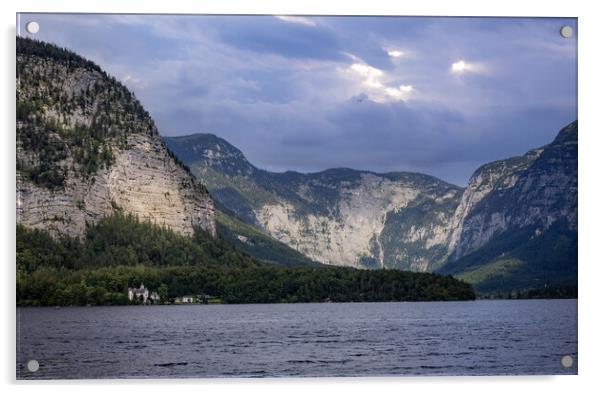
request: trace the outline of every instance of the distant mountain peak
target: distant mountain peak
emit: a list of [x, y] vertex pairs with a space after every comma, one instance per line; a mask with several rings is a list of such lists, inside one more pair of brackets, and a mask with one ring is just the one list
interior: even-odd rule
[[576, 120], [569, 124], [562, 129], [560, 131], [556, 137], [553, 143], [555, 144], [569, 142], [577, 142], [578, 136], [578, 121]]
[[240, 150], [222, 138], [210, 133], [198, 133], [190, 135], [171, 137], [163, 137], [168, 148], [173, 151], [177, 151], [178, 158], [187, 165], [200, 164], [210, 167], [230, 176], [248, 176], [257, 170], [246, 158]]

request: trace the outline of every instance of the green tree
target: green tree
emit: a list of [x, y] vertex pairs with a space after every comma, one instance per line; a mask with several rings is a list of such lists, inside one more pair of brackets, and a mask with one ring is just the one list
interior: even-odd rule
[[164, 283], [162, 283], [158, 288], [157, 292], [160, 298], [160, 302], [163, 303], [167, 303], [168, 301], [168, 286]]

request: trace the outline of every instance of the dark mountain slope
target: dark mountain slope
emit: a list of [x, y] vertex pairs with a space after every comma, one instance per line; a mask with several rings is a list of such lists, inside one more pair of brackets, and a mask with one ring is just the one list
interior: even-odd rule
[[[504, 176], [505, 181], [500, 185], [494, 185], [486, 195], [470, 208], [462, 219], [457, 239], [448, 262], [441, 268], [439, 272], [456, 274], [476, 284], [481, 291], [505, 290], [516, 287], [529, 288], [563, 285], [576, 285], [577, 275], [577, 151], [578, 124], [574, 122], [561, 130], [553, 142], [520, 158], [526, 164]], [[482, 168], [473, 177], [470, 183], [478, 183]], [[476, 189], [475, 184], [470, 184], [468, 190]]]

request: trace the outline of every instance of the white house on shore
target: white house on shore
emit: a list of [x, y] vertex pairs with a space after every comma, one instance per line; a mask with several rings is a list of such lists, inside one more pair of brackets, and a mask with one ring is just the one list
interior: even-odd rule
[[131, 287], [128, 288], [128, 299], [131, 301], [137, 300], [145, 304], [151, 303], [155, 303], [159, 302], [160, 298], [157, 292], [149, 292], [148, 288], [145, 288], [142, 282], [139, 288]]
[[141, 284], [139, 288], [128, 288], [128, 297], [130, 301], [139, 300], [146, 304], [147, 301], [149, 296], [149, 292], [147, 288], [144, 287], [144, 284]]
[[174, 301], [174, 303], [179, 304], [189, 304], [196, 303], [199, 301], [198, 300], [197, 296], [190, 295], [186, 295], [184, 296], [175, 298]]

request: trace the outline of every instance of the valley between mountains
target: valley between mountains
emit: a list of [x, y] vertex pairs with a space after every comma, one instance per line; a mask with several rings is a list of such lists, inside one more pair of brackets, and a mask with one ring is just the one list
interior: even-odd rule
[[[223, 210], [310, 258], [321, 263], [372, 269], [382, 268], [415, 271], [436, 271], [458, 275], [485, 291], [503, 291], [519, 288], [577, 285], [577, 121], [561, 129], [550, 144], [531, 150], [524, 155], [486, 164], [476, 170], [465, 189], [427, 175], [407, 172], [379, 173], [341, 168], [306, 174], [296, 172], [274, 173], [257, 168], [249, 162], [241, 151], [223, 139], [211, 134], [164, 138], [166, 144], [182, 162], [191, 168], [192, 173], [206, 185]], [[254, 239], [237, 232], [237, 228], [217, 216], [226, 233], [234, 233], [233, 240], [252, 252]]]

